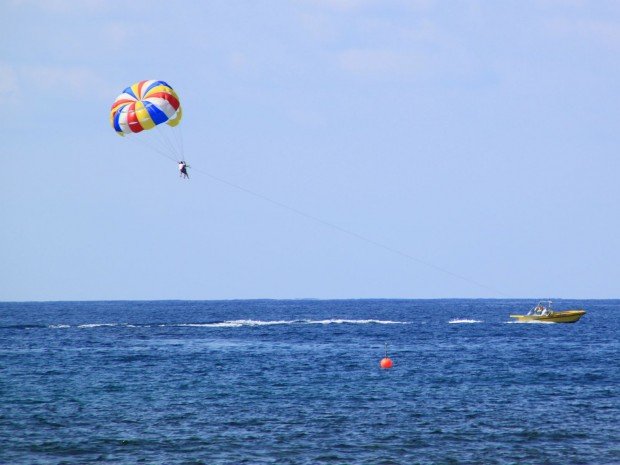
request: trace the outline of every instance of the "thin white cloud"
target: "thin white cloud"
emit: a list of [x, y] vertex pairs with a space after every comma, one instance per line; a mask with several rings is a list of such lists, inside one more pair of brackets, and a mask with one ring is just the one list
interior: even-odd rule
[[323, 42], [334, 40], [337, 36], [338, 32], [338, 26], [337, 28], [330, 14], [323, 13], [308, 13], [300, 15], [300, 23], [304, 30], [314, 39]]
[[17, 101], [27, 99], [38, 100], [52, 92], [61, 95], [66, 101], [85, 100], [97, 100], [100, 94], [102, 99], [114, 95], [114, 91], [119, 89], [112, 89], [103, 77], [98, 74], [94, 69], [84, 66], [71, 66], [21, 65], [13, 66], [0, 63], [0, 96]]
[[381, 49], [349, 49], [338, 54], [337, 61], [338, 65], [343, 69], [350, 72], [362, 75], [378, 76], [399, 75], [410, 74], [416, 70], [416, 65], [411, 56], [393, 50]]
[[111, 7], [111, 2], [104, 0], [18, 0], [11, 0], [11, 5], [15, 7], [32, 7], [55, 13], [71, 13], [98, 12], [102, 11]]
[[13, 66], [7, 65], [9, 64], [0, 63], [0, 97], [4, 100], [7, 98], [14, 98], [19, 91], [18, 78], [18, 74]]
[[228, 57], [228, 63], [229, 67], [233, 69], [238, 71], [246, 69], [250, 65], [250, 61], [246, 53], [237, 51], [229, 54]]
[[560, 7], [564, 8], [569, 7], [575, 8], [580, 8], [586, 6], [589, 2], [589, 0], [538, 0], [540, 5], [547, 8], [556, 8]]
[[[372, 7], [385, 7], [387, 3], [383, 0], [303, 0], [303, 3], [312, 6], [320, 7], [342, 12], [353, 12]], [[386, 6], [395, 6], [410, 9], [426, 9], [435, 4], [436, 0], [393, 0]]]
[[11, 107], [11, 111], [0, 115], [0, 120], [7, 130], [23, 131], [30, 127], [42, 128], [48, 125], [59, 125], [63, 119], [69, 118], [73, 123], [90, 121], [96, 124], [105, 124], [110, 106], [114, 98], [120, 93], [120, 89], [112, 86], [94, 70], [85, 66], [67, 66], [19, 65], [8, 71], [0, 66], [0, 81], [5, 82], [8, 77], [12, 92], [5, 96], [4, 91], [0, 92], [0, 98]]
[[378, 38], [373, 46], [352, 47], [336, 53], [336, 65], [344, 71], [374, 78], [403, 79], [436, 77], [446, 75], [457, 75], [461, 77], [475, 73], [475, 58], [470, 50], [448, 31], [429, 18], [419, 18], [412, 24], [408, 24], [378, 19], [366, 19], [357, 23], [357, 33]]
[[357, 10], [363, 7], [373, 3], [373, 0], [306, 0], [303, 2], [313, 6], [324, 7], [334, 10], [341, 11], [350, 11]]
[[67, 98], [77, 97], [78, 98], [89, 95], [93, 92], [93, 89], [101, 88], [104, 84], [103, 79], [93, 70], [87, 67], [79, 66], [39, 66], [29, 66], [23, 67], [20, 74], [32, 85], [39, 90], [45, 91], [53, 89], [63, 89], [67, 94]]
[[616, 49], [620, 49], [620, 22], [610, 20], [575, 18], [556, 18], [547, 22], [546, 25], [547, 30], [554, 35], [561, 37], [574, 37], [593, 41], [605, 46]]
[[15, 67], [4, 63], [0, 63], [0, 98], [5, 105], [11, 108], [11, 112], [4, 112], [0, 113], [0, 122], [4, 123], [6, 121], [11, 120], [15, 121], [15, 115], [19, 112], [21, 107], [20, 103], [23, 99], [23, 92], [20, 87], [19, 82], [19, 75]]
[[[394, 1], [387, 3], [374, 0], [308, 0], [303, 4], [314, 8], [306, 8], [300, 16], [300, 26], [308, 33], [307, 37], [320, 43], [326, 53], [319, 56], [333, 60], [331, 64], [341, 71], [363, 77], [389, 79], [399, 79], [434, 75], [443, 71], [442, 59], [449, 63], [463, 60], [464, 53], [463, 47], [453, 36], [453, 31], [442, 28], [430, 13], [435, 0]], [[375, 11], [381, 11], [388, 8], [390, 15], [377, 15]], [[371, 42], [366, 38], [373, 38]]]
[[139, 39], [144, 40], [151, 37], [154, 33], [153, 28], [149, 28], [146, 23], [139, 21], [113, 21], [101, 25], [97, 32], [100, 36], [102, 40], [98, 45], [101, 49], [112, 51], [127, 50], [132, 42]]

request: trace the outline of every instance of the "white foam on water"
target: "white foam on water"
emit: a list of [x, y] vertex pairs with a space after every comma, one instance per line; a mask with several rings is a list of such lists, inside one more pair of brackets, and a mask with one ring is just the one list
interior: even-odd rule
[[[82, 324], [74, 326], [80, 328], [86, 328], [109, 327], [118, 327], [116, 326], [123, 327], [131, 328], [146, 327], [150, 327], [150, 325], [136, 325], [125, 323], [94, 323], [90, 324]], [[53, 324], [48, 326], [48, 328], [53, 329], [58, 329], [71, 328], [73, 325], [61, 324]], [[159, 325], [162, 326], [167, 326], [165, 325]]]
[[[160, 327], [188, 327], [219, 328], [253, 327], [283, 325], [304, 325], [357, 324], [372, 324], [395, 325], [402, 325], [411, 324], [411, 322], [386, 320], [366, 319], [361, 320], [345, 319], [335, 319], [313, 320], [308, 319], [302, 320], [270, 320], [266, 321], [262, 320], [245, 319], [241, 320], [232, 320], [220, 322], [206, 323], [172, 323], [153, 325], [138, 325], [123, 323], [99, 323], [81, 324], [75, 327], [80, 328], [116, 327], [117, 326], [131, 328], [139, 328], [155, 326]], [[50, 325], [49, 328], [67, 328], [72, 327], [69, 325]]]
[[298, 321], [294, 320], [275, 320], [271, 321], [251, 320], [237, 320], [229, 322], [224, 322], [227, 323], [238, 324], [242, 326], [261, 326], [282, 325], [286, 325], [298, 323]]
[[98, 323], [100, 324], [94, 323], [96, 324], [85, 324], [79, 325], [76, 327], [81, 328], [87, 328], [106, 327], [112, 327], [120, 325], [117, 323]]
[[208, 327], [206, 328], [215, 327], [239, 327], [243, 324], [233, 322], [208, 323], [184, 323], [165, 325], [158, 325], [161, 327], [166, 327], [170, 326], [177, 327]]
[[263, 326], [280, 325], [293, 324], [298, 322], [294, 320], [293, 321], [281, 320], [270, 321], [252, 320], [232, 320], [230, 321], [219, 322], [213, 323], [183, 323], [167, 325], [159, 325], [162, 326], [195, 327], [230, 327], [253, 326]]
[[304, 320], [304, 323], [309, 324], [365, 324], [410, 324], [410, 322], [405, 322], [386, 320], [376, 320], [372, 319], [360, 320], [338, 319], [327, 319], [325, 320]]
[[453, 319], [448, 322], [450, 324], [466, 324], [483, 323], [483, 321], [482, 320], [468, 319]]
[[410, 322], [405, 322], [385, 320], [375, 320], [371, 319], [361, 320], [339, 319], [311, 320], [273, 320], [269, 321], [257, 320], [250, 320], [235, 320], [212, 323], [182, 323], [167, 325], [159, 325], [162, 326], [192, 327], [231, 327], [254, 326], [294, 325], [319, 324], [325, 325], [334, 324], [410, 324]]

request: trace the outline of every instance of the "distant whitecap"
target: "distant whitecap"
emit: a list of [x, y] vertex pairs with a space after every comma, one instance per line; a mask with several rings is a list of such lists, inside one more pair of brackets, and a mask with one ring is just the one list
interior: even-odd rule
[[94, 323], [92, 324], [85, 324], [79, 325], [76, 327], [81, 328], [88, 328], [107, 327], [111, 327], [118, 326], [118, 324], [116, 323]]

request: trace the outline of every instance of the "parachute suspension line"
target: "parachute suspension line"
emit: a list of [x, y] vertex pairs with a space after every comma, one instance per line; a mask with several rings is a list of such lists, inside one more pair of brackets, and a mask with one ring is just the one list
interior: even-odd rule
[[178, 135], [180, 142], [181, 153], [184, 160], [184, 152], [183, 135], [182, 126], [179, 125], [178, 128]]
[[179, 152], [175, 146], [175, 145], [171, 140], [166, 133], [164, 129], [163, 129], [159, 125], [155, 126], [156, 131], [159, 136], [160, 140], [170, 153], [174, 154], [178, 162], [180, 156]]
[[139, 144], [146, 147], [150, 150], [155, 152], [164, 157], [176, 163], [177, 161], [167, 153], [154, 145], [149, 143], [145, 140], [141, 138], [129, 136], [126, 138], [130, 140], [134, 143]]
[[243, 192], [310, 220], [323, 225], [347, 235], [380, 248], [409, 260], [440, 272], [496, 294], [504, 297], [508, 297], [508, 295], [492, 287], [462, 275], [441, 267], [422, 259], [413, 256], [405, 252], [362, 235], [302, 211], [296, 208], [231, 182], [207, 172], [193, 167], [193, 171], [200, 173], [216, 181]]
[[183, 142], [182, 127], [183, 126], [180, 125], [176, 126], [174, 131], [171, 131], [174, 137], [175, 141], [175, 147], [177, 148], [180, 155], [180, 160], [184, 160], [184, 149]]

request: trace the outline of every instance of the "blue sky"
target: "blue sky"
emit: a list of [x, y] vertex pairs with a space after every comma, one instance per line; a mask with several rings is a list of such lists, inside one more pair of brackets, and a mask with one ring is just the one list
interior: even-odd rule
[[[3, 101], [0, 185], [0, 300], [167, 299], [410, 297], [617, 297], [620, 274], [619, 164], [620, 130], [620, 3], [612, 1], [504, 1], [356, 0], [153, 2], [4, 0], [0, 20], [0, 97]], [[124, 87], [142, 79], [165, 79], [178, 91], [185, 111], [181, 129], [186, 157], [195, 170], [189, 183], [179, 180], [174, 164], [154, 151], [116, 135], [108, 123], [109, 106]], [[206, 172], [461, 276], [464, 280], [351, 237], [210, 178]]]

